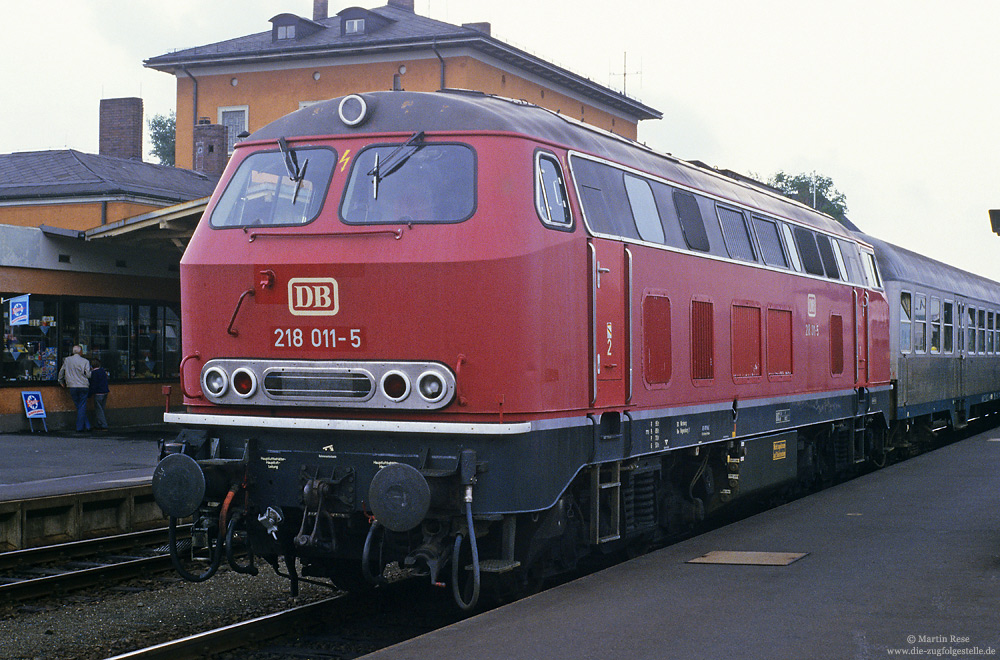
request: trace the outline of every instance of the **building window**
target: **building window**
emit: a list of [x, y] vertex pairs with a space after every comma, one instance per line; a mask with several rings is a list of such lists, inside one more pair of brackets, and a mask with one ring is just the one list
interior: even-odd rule
[[349, 19], [345, 21], [345, 34], [361, 34], [365, 32], [365, 19]]
[[295, 37], [295, 25], [277, 25], [277, 40], [294, 39]]
[[70, 354], [73, 346], [79, 343], [87, 359], [98, 359], [114, 381], [176, 379], [179, 374], [180, 352], [180, 321], [177, 309], [165, 304], [128, 301], [83, 300], [31, 295], [28, 325], [11, 326], [5, 312], [5, 350], [0, 357], [0, 371], [4, 384], [21, 385], [37, 381], [55, 383], [61, 361]]
[[248, 124], [248, 106], [236, 106], [232, 107], [223, 107], [218, 109], [218, 123], [226, 127], [227, 131], [227, 153], [232, 155], [239, 134], [247, 130]]

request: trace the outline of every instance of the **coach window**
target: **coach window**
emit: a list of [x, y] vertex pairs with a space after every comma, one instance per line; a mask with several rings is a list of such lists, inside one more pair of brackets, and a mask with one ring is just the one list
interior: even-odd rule
[[756, 255], [751, 240], [745, 217], [743, 212], [720, 206], [716, 207], [723, 234], [730, 256], [736, 259], [752, 262], [756, 261]]
[[825, 269], [827, 277], [834, 279], [840, 279], [840, 275], [841, 271], [838, 266], [834, 251], [829, 237], [823, 234], [816, 234], [816, 240], [823, 265]]
[[954, 347], [953, 343], [954, 331], [954, 315], [953, 302], [945, 300], [943, 304], [943, 351], [947, 354], [952, 354]]
[[907, 353], [911, 352], [912, 314], [912, 300], [910, 292], [902, 291], [900, 295], [900, 352]]
[[644, 180], [626, 173], [624, 177], [624, 183], [630, 207], [640, 238], [646, 241], [661, 244], [665, 242], [663, 229], [650, 185]]
[[792, 267], [797, 271], [801, 272], [803, 269], [795, 243], [790, 226], [786, 224], [782, 223], [781, 228], [791, 261]]
[[977, 353], [982, 354], [986, 354], [986, 310], [982, 309], [978, 309], [978, 330]]
[[993, 312], [986, 312], [986, 355], [993, 355]]
[[807, 229], [800, 227], [794, 227], [795, 242], [801, 256], [805, 271], [811, 274], [822, 276], [826, 274], [824, 270], [819, 251], [817, 245], [815, 235]]
[[941, 352], [941, 326], [940, 299], [936, 297], [931, 297], [930, 304], [930, 352], [936, 354]]
[[547, 225], [562, 228], [572, 226], [572, 217], [561, 169], [556, 158], [550, 155], [538, 153], [536, 160], [536, 175], [535, 179], [536, 197], [536, 206], [540, 219]]
[[927, 334], [926, 323], [927, 319], [926, 294], [915, 293], [914, 298], [913, 329], [913, 348], [915, 353], [927, 353]]
[[967, 337], [966, 350], [967, 354], [972, 355], [976, 354], [977, 350], [976, 343], [976, 320], [977, 316], [976, 312], [976, 308], [971, 305], [967, 307], [967, 324], [966, 322]]
[[707, 252], [710, 250], [709, 240], [706, 232], [702, 215], [696, 198], [690, 193], [674, 190], [673, 195], [673, 200], [684, 238], [687, 245], [690, 249]]
[[785, 256], [777, 226], [775, 222], [753, 214], [752, 219], [761, 251], [761, 256], [765, 264], [788, 269], [788, 262]]

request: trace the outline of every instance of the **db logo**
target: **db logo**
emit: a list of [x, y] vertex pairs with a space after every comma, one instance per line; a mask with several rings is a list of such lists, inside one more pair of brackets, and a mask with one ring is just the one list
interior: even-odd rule
[[334, 278], [291, 278], [288, 283], [288, 304], [291, 314], [299, 316], [332, 316], [337, 314], [339, 310], [338, 284]]

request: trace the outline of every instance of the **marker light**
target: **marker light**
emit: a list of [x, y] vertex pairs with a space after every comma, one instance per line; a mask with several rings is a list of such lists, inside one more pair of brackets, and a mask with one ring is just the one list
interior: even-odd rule
[[401, 401], [408, 396], [410, 388], [410, 384], [405, 374], [399, 371], [389, 371], [383, 377], [381, 381], [381, 388], [385, 396], [391, 400], [396, 402]]
[[256, 377], [253, 372], [245, 368], [240, 368], [233, 373], [232, 384], [234, 391], [241, 397], [246, 398], [251, 396], [256, 392], [257, 384]]

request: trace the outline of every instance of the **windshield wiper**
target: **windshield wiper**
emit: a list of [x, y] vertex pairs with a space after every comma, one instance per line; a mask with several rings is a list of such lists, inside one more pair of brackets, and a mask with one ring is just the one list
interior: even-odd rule
[[405, 153], [401, 153], [404, 149], [415, 145], [424, 138], [424, 131], [418, 131], [411, 136], [407, 141], [400, 145], [381, 162], [376, 152], [374, 167], [366, 174], [373, 177], [373, 198], [377, 199], [379, 182], [398, 170], [419, 148], [419, 146], [411, 151]]
[[308, 159], [304, 160], [300, 169], [296, 153], [290, 149], [284, 137], [278, 137], [278, 143], [279, 149], [283, 156], [286, 169], [289, 179], [295, 182], [291, 203], [294, 205], [304, 177], [308, 163]]

